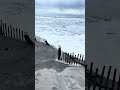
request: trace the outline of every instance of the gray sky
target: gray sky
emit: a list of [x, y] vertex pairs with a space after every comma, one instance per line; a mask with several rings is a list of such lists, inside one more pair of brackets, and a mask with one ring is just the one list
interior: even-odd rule
[[53, 15], [58, 14], [66, 14], [64, 15], [68, 14], [83, 15], [85, 14], [85, 0], [35, 0], [35, 8], [36, 14], [46, 15], [48, 14], [52, 15], [51, 14]]

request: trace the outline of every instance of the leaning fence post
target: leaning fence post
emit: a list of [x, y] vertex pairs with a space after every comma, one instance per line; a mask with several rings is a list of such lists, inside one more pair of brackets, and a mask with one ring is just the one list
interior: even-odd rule
[[88, 90], [90, 90], [91, 82], [92, 72], [93, 66], [93, 62], [91, 62], [90, 69], [89, 77], [88, 82]]
[[67, 56], [65, 52], [65, 62], [67, 62]]
[[74, 51], [73, 53], [73, 58], [74, 56]]
[[96, 82], [98, 72], [98, 68], [97, 68], [95, 73], [94, 82], [93, 90], [97, 89], [96, 88], [96, 84], [97, 80]]
[[11, 37], [13, 37], [12, 26], [13, 25], [10, 25]]
[[114, 73], [112, 83], [112, 89], [110, 90], [114, 90], [115, 81], [116, 77], [117, 69], [114, 69]]
[[15, 39], [15, 30], [13, 26], [13, 33]]
[[67, 56], [68, 58], [67, 59], [67, 63], [69, 63], [69, 52]]
[[105, 87], [106, 85], [105, 90], [107, 90], [108, 81], [110, 76], [111, 71], [111, 67], [113, 66], [109, 66], [109, 68], [106, 81], [105, 85]]
[[71, 53], [70, 56], [70, 65], [72, 60], [71, 59]]
[[81, 64], [81, 59], [79, 59], [79, 64]]
[[75, 60], [75, 64], [77, 64], [77, 60], [75, 59], [77, 59], [76, 55], [74, 56]]
[[81, 57], [81, 53], [80, 56], [80, 60], [82, 60]]
[[5, 37], [5, 31], [4, 22], [2, 25], [3, 34]]
[[101, 90], [102, 86], [102, 83], [105, 70], [105, 66], [103, 66], [102, 72], [100, 77], [99, 90]]
[[65, 61], [65, 56], [63, 51], [62, 53], [62, 59], [64, 63]]
[[21, 36], [20, 29], [19, 30], [19, 38], [21, 41]]
[[8, 28], [8, 36], [10, 37], [9, 25]]
[[58, 50], [58, 60], [60, 60], [61, 54], [61, 47], [59, 45]]
[[5, 36], [7, 36], [7, 27], [6, 23], [4, 23], [5, 27]]
[[16, 27], [16, 37], [18, 40], [18, 29]]
[[84, 62], [83, 63], [84, 59], [83, 61], [84, 57], [84, 54], [82, 57], [82, 66]]
[[79, 58], [79, 53], [77, 56], [78, 60]]
[[24, 37], [23, 34], [23, 30], [22, 33], [22, 40], [24, 40], [23, 37]]
[[0, 34], [3, 35], [2, 24], [2, 20], [1, 18], [0, 30]]

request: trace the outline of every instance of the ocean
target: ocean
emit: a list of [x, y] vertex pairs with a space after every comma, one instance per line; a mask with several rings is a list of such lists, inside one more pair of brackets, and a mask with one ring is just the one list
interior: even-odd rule
[[81, 54], [85, 55], [85, 19], [84, 17], [76, 16], [68, 16], [70, 17], [66, 16], [44, 16], [36, 15], [35, 18], [35, 32], [36, 36], [38, 36], [42, 38], [47, 40], [49, 44], [56, 46], [54, 47], [58, 47], [59, 44], [64, 52], [72, 53], [74, 52], [76, 54]]

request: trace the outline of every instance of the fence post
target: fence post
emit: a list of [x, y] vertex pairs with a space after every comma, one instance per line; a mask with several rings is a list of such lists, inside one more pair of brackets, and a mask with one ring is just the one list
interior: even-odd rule
[[65, 55], [63, 51], [62, 54], [62, 61], [65, 62]]
[[0, 35], [3, 35], [2, 24], [0, 26]]
[[79, 53], [77, 57], [79, 60]]
[[64, 60], [66, 63], [66, 53], [64, 53]]
[[61, 54], [61, 47], [59, 45], [58, 50], [58, 60], [60, 60]]
[[6, 23], [4, 23], [5, 25], [5, 36], [7, 36], [7, 27]]
[[13, 37], [12, 26], [13, 25], [10, 25], [11, 37]]
[[68, 54], [67, 63], [69, 63], [69, 52]]
[[112, 86], [111, 90], [114, 90], [115, 81], [116, 77], [117, 69], [114, 69], [114, 73], [112, 82]]
[[9, 25], [8, 28], [8, 37], [10, 37]]
[[15, 30], [13, 26], [13, 33], [15, 39]]
[[77, 59], [76, 61], [77, 58], [75, 54], [75, 64], [77, 64]]
[[21, 41], [21, 36], [20, 29], [19, 30], [19, 38]]
[[81, 64], [81, 59], [79, 59], [79, 64]]
[[113, 66], [109, 66], [109, 68], [106, 81], [105, 85], [105, 87], [106, 85], [105, 90], [107, 90], [108, 81], [110, 76], [111, 71], [111, 67]]
[[24, 40], [23, 37], [24, 37], [23, 32], [22, 30], [22, 40]]
[[102, 86], [102, 83], [105, 70], [105, 66], [103, 66], [102, 72], [100, 77], [99, 90], [101, 90]]
[[84, 54], [82, 57], [82, 62], [81, 62], [83, 66], [83, 62]]
[[70, 52], [69, 64], [71, 64], [71, 54]]
[[4, 33], [3, 28], [2, 18], [1, 20], [1, 27], [0, 30], [1, 28], [0, 33], [3, 37]]
[[5, 36], [4, 26], [4, 22], [2, 25], [3, 36]]
[[80, 56], [80, 60], [82, 60], [81, 57], [81, 53]]
[[93, 66], [93, 62], [91, 62], [90, 69], [89, 77], [88, 82], [88, 90], [90, 90], [91, 80], [92, 72]]
[[98, 72], [98, 68], [97, 68], [95, 73], [94, 82], [93, 86], [94, 84], [93, 89], [94, 90], [96, 89], [96, 84], [97, 80], [96, 82]]
[[16, 27], [16, 37], [18, 40], [18, 29]]

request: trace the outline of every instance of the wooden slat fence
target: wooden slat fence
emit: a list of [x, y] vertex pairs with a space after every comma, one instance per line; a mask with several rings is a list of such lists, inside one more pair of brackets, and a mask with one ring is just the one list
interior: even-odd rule
[[[79, 55], [74, 55], [74, 53], [70, 54], [70, 53], [63, 52], [61, 49], [61, 47], [59, 47], [58, 50], [58, 60], [65, 62], [67, 62], [69, 64], [73, 63], [76, 64], [80, 64], [84, 66], [85, 68], [85, 79], [86, 77], [85, 82], [86, 82], [85, 85], [85, 90], [120, 90], [120, 75], [117, 71], [117, 68], [116, 70], [115, 68], [113, 73], [111, 72], [112, 66], [109, 66], [108, 70], [106, 70], [106, 66], [103, 66], [101, 73], [100, 75], [98, 72], [99, 71], [100, 71], [97, 67], [94, 72], [94, 69], [93, 71], [94, 66], [93, 61], [91, 64], [89, 68], [88, 67], [87, 63], [86, 65], [85, 63], [85, 59], [84, 55], [78, 54]], [[119, 75], [119, 79], [117, 81], [116, 76]], [[105, 71], [107, 71], [107, 76], [105, 76]], [[110, 75], [114, 76], [112, 77], [114, 78], [110, 79]]]
[[0, 35], [3, 36], [12, 38], [20, 40], [25, 41], [24, 36], [24, 31], [23, 31], [18, 28], [13, 27], [12, 25], [8, 25], [2, 21], [2, 20], [1, 18], [0, 25]]
[[63, 52], [60, 47], [59, 49], [58, 47], [58, 60], [68, 63], [69, 64], [73, 64], [71, 63], [75, 64], [79, 64], [84, 65], [85, 63], [85, 61], [84, 58], [85, 60], [84, 55], [81, 54], [75, 55], [74, 52], [72, 53]]
[[[111, 72], [112, 66], [109, 66], [108, 70], [106, 70], [106, 66], [103, 66], [103, 68], [101, 74], [98, 74], [99, 69], [97, 67], [95, 72], [93, 69], [93, 61], [90, 66], [90, 68], [87, 68], [87, 65], [85, 65], [85, 69], [86, 73], [85, 71], [86, 83], [86, 90], [120, 90], [120, 75], [117, 71], [117, 68], [116, 70], [115, 68], [113, 73]], [[117, 80], [116, 76], [119, 75], [119, 79]], [[105, 71], [107, 71], [107, 76], [105, 76]], [[114, 76], [112, 77], [114, 78], [110, 79], [110, 75]]]

